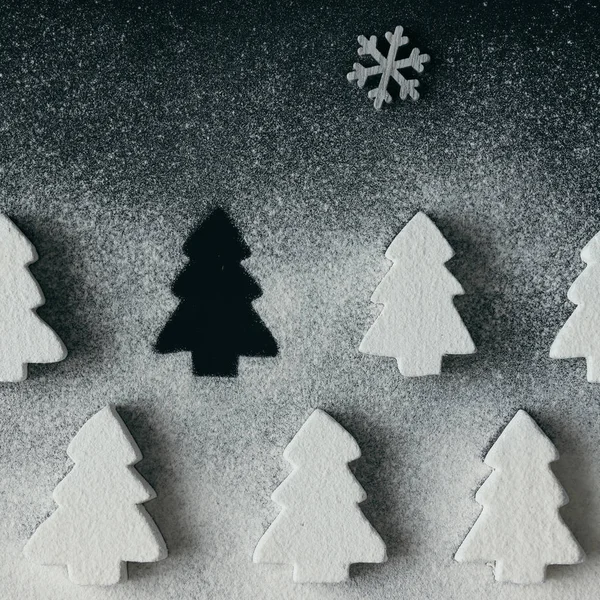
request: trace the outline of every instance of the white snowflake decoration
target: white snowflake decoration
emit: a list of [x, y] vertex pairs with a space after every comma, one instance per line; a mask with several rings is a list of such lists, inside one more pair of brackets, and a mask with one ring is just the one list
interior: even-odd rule
[[381, 74], [380, 82], [377, 88], [369, 91], [368, 97], [374, 100], [375, 109], [380, 109], [384, 101], [391, 104], [392, 98], [388, 90], [391, 76], [400, 86], [399, 96], [403, 100], [410, 96], [414, 101], [420, 97], [417, 88], [420, 82], [416, 79], [407, 79], [401, 74], [401, 69], [412, 68], [415, 72], [420, 73], [424, 70], [424, 64], [430, 60], [430, 56], [426, 54], [421, 54], [419, 48], [414, 48], [409, 57], [397, 61], [396, 56], [399, 48], [409, 43], [409, 38], [402, 35], [404, 29], [400, 26], [396, 26], [394, 33], [386, 32], [385, 36], [390, 46], [387, 58], [377, 49], [377, 36], [372, 36], [368, 39], [362, 35], [358, 37], [359, 46], [358, 55], [370, 55], [378, 64], [367, 68], [359, 63], [354, 63], [353, 70], [346, 76], [349, 81], [357, 80], [358, 85], [361, 89], [365, 84], [368, 77]]

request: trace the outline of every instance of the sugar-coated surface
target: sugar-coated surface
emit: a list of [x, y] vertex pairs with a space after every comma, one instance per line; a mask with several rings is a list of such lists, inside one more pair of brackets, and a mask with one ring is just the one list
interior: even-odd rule
[[[585, 360], [550, 360], [547, 353], [556, 332], [572, 310], [565, 293], [580, 270], [579, 250], [600, 228], [599, 195], [597, 9], [589, 2], [510, 2], [410, 0], [406, 2], [120, 2], [118, 10], [103, 3], [12, 1], [0, 13], [0, 207], [35, 244], [41, 259], [31, 268], [47, 298], [39, 314], [57, 331], [71, 353], [63, 363], [32, 366], [26, 383], [2, 385], [0, 396], [0, 598], [27, 600], [113, 599], [118, 600], [441, 599], [575, 599], [596, 597], [600, 584], [600, 386], [586, 383]], [[70, 583], [63, 569], [30, 564], [20, 553], [24, 543], [54, 506], [51, 491], [70, 468], [65, 448], [82, 424], [108, 402], [114, 402], [145, 456], [138, 469], [159, 495], [146, 505], [167, 540], [169, 558], [157, 564], [129, 565], [129, 582], [109, 589], [80, 588]], [[290, 471], [282, 450], [315, 407], [326, 409], [356, 438], [364, 454], [354, 469], [369, 498], [362, 508], [388, 545], [389, 563], [352, 567], [352, 582], [337, 586], [293, 585], [290, 567], [251, 564], [253, 548], [278, 511], [269, 496]], [[554, 469], [572, 500], [561, 512], [589, 557], [583, 565], [550, 568], [547, 584], [526, 588], [497, 584], [485, 564], [458, 565], [451, 558], [479, 514], [473, 494], [489, 472], [481, 458], [519, 407], [528, 410], [562, 453]], [[151, 346], [176, 303], [168, 287], [183, 264], [182, 243], [215, 202], [227, 206], [254, 254], [245, 264], [264, 290], [255, 306], [280, 345], [278, 358], [242, 358], [238, 379], [194, 378], [189, 354], [155, 355]], [[446, 358], [441, 377], [403, 379], [392, 359], [361, 355], [357, 346], [378, 312], [368, 299], [389, 266], [383, 255], [393, 237], [418, 209], [428, 213], [457, 253], [448, 266], [467, 291], [455, 301], [478, 349], [477, 355]], [[381, 36], [401, 23], [414, 44], [433, 57], [422, 78], [422, 99], [374, 110], [366, 92], [347, 82], [360, 34]]]

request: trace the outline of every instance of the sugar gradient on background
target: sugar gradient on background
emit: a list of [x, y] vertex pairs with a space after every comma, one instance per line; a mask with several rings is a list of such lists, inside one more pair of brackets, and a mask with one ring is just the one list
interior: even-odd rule
[[[548, 354], [554, 336], [573, 309], [565, 294], [582, 267], [578, 252], [600, 228], [599, 196], [597, 11], [589, 3], [408, 1], [404, 3], [226, 2], [119, 3], [120, 9], [90, 3], [8, 2], [0, 16], [0, 207], [35, 245], [40, 258], [31, 268], [47, 299], [39, 314], [64, 340], [70, 355], [59, 364], [31, 365], [27, 382], [2, 385], [0, 396], [0, 595], [22, 600], [117, 599], [397, 599], [573, 599], [594, 596], [600, 585], [600, 387], [586, 383], [585, 360], [550, 361]], [[65, 450], [78, 429], [105, 404], [113, 402], [142, 451], [139, 471], [158, 494], [147, 506], [167, 542], [170, 557], [161, 563], [129, 566], [129, 582], [109, 589], [81, 588], [70, 583], [63, 569], [29, 564], [20, 551], [33, 530], [55, 509], [51, 492], [71, 467]], [[335, 586], [293, 585], [291, 567], [252, 564], [254, 547], [279, 510], [269, 495], [290, 472], [282, 451], [315, 407], [325, 409], [355, 438], [363, 453], [353, 471], [369, 497], [361, 508], [387, 545], [389, 560], [383, 565], [353, 565], [351, 582]], [[582, 565], [549, 568], [547, 584], [524, 588], [496, 583], [484, 564], [459, 565], [451, 558], [480, 513], [473, 494], [489, 473], [481, 459], [519, 407], [529, 411], [562, 455], [553, 469], [572, 500], [560, 512], [589, 557]], [[169, 287], [184, 263], [183, 244], [200, 219], [216, 204], [224, 205], [244, 235], [253, 255], [244, 265], [264, 291], [254, 305], [280, 347], [276, 358], [241, 358], [238, 378], [194, 378], [189, 353], [158, 355], [151, 351], [159, 330], [178, 303]], [[441, 377], [403, 379], [392, 359], [361, 355], [357, 346], [379, 311], [369, 297], [390, 266], [383, 253], [395, 235], [419, 209], [431, 217], [457, 254], [447, 265], [466, 291], [454, 301], [477, 348], [477, 354], [445, 358]], [[366, 92], [344, 78], [356, 59], [357, 35], [382, 35], [401, 23], [413, 44], [433, 57], [421, 78], [421, 100], [373, 109]]]

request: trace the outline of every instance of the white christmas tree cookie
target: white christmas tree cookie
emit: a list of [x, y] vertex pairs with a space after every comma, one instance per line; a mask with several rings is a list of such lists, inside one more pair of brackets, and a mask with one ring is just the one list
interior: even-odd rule
[[396, 237], [386, 251], [385, 257], [394, 263], [372, 295], [372, 302], [384, 305], [382, 312], [362, 340], [359, 349], [363, 353], [396, 358], [400, 372], [406, 376], [419, 376], [440, 374], [442, 357], [448, 354], [469, 354], [475, 352], [475, 346], [453, 303], [453, 296], [464, 293], [463, 288], [444, 265], [455, 253], [432, 221], [424, 213], [418, 212]]
[[87, 421], [69, 445], [67, 452], [76, 465], [55, 489], [53, 497], [59, 507], [34, 533], [24, 548], [24, 554], [29, 558], [44, 565], [66, 565], [72, 582], [83, 585], [111, 585], [127, 579], [126, 562], [153, 562], [166, 558], [167, 551], [163, 538], [154, 522], [141, 504], [156, 497], [155, 492], [132, 466], [143, 459], [138, 447], [113, 406], [107, 406]]
[[9, 218], [0, 213], [0, 382], [17, 382], [27, 379], [27, 363], [51, 363], [63, 360], [67, 354], [65, 347], [57, 335], [37, 314], [35, 309], [44, 304], [44, 297], [39, 286], [28, 269], [28, 265], [36, 261], [38, 257], [34, 247]]
[[293, 564], [293, 581], [304, 583], [335, 583], [349, 578], [349, 565], [353, 563], [380, 563], [386, 561], [386, 548], [384, 542], [362, 513], [358, 505], [366, 499], [366, 495], [347, 465], [360, 457], [360, 449], [351, 435], [326, 413], [317, 409], [310, 416], [284, 451], [284, 458], [294, 466], [292, 473], [273, 493], [272, 499], [283, 508], [257, 545], [253, 558], [255, 563]]
[[568, 497], [548, 465], [559, 458], [557, 450], [531, 417], [520, 409], [485, 457], [485, 463], [495, 470], [476, 493], [476, 501], [483, 506], [480, 516], [456, 553], [455, 558], [458, 562], [485, 562], [493, 564], [495, 580], [523, 584], [532, 584], [544, 582], [546, 566], [553, 564], [574, 564], [584, 561], [584, 553], [559, 514], [559, 508], [568, 502]]
[[588, 265], [576, 279], [568, 291], [567, 298], [577, 306], [574, 311], [558, 333], [550, 349], [550, 357], [559, 359], [585, 357], [587, 364], [587, 378], [589, 382], [600, 383], [600, 304], [597, 300], [600, 296], [600, 232], [591, 239], [581, 252], [581, 260]]

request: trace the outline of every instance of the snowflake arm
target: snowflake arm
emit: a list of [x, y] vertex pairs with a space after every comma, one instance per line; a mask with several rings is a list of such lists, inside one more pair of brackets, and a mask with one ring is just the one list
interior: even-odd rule
[[420, 73], [424, 71], [424, 64], [430, 61], [430, 56], [427, 54], [421, 54], [419, 48], [414, 48], [411, 52], [410, 56], [407, 58], [395, 61], [394, 66], [396, 71], [407, 68], [411, 68], [417, 72]]
[[387, 61], [387, 59], [381, 54], [377, 48], [377, 36], [372, 36], [368, 39], [362, 35], [357, 38], [360, 46], [357, 52], [360, 55], [369, 55], [381, 65], [384, 66]]
[[392, 98], [388, 91], [380, 87], [373, 89], [369, 91], [368, 96], [370, 99], [374, 100], [374, 104], [375, 108], [380, 109], [384, 100], [387, 104], [392, 102]]
[[403, 36], [403, 26], [397, 26], [393, 34], [390, 32], [386, 32], [385, 35], [386, 39], [390, 45], [390, 51], [387, 57], [392, 59], [395, 58], [395, 51], [400, 47], [408, 44], [409, 40], [408, 36]]
[[365, 67], [359, 63], [354, 63], [352, 72], [348, 73], [347, 78], [350, 81], [357, 80], [357, 83], [360, 88], [364, 87], [365, 84], [368, 77], [379, 74], [383, 73], [383, 65], [377, 65], [369, 67]]
[[375, 59], [379, 64], [371, 67], [365, 67], [359, 63], [354, 63], [353, 67], [353, 71], [347, 74], [347, 80], [352, 81], [357, 80], [358, 85], [361, 89], [365, 85], [367, 78], [373, 75], [382, 74], [386, 68], [387, 60], [377, 49], [377, 36], [372, 36], [368, 39], [362, 35], [357, 38], [360, 45], [358, 51], [358, 55], [369, 55]]
[[427, 54], [421, 54], [418, 48], [414, 48], [408, 58], [395, 61], [392, 76], [399, 85], [400, 89], [399, 96], [403, 100], [409, 96], [414, 100], [419, 99], [419, 94], [416, 89], [420, 84], [417, 79], [407, 79], [400, 73], [400, 69], [411, 68], [418, 73], [424, 72], [424, 63], [428, 63], [431, 57]]

